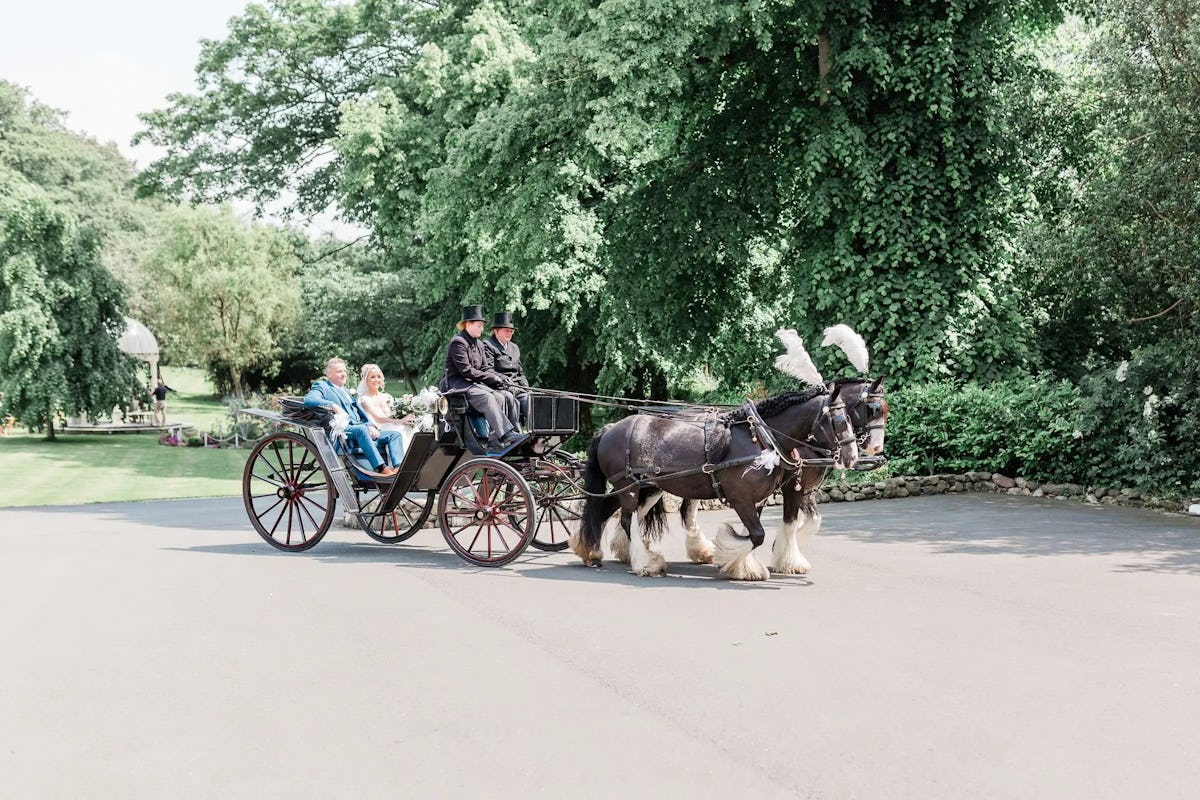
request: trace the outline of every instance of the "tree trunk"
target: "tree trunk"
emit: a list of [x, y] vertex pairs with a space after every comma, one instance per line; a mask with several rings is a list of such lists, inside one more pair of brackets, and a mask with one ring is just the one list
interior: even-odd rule
[[234, 397], [240, 400], [244, 397], [240, 376], [240, 370], [232, 364], [229, 367], [231, 383], [232, 393]]
[[46, 417], [46, 441], [55, 441], [54, 418], [54, 414], [52, 409], [48, 409]]
[[823, 32], [819, 34], [818, 43], [818, 67], [819, 83], [823, 93], [820, 98], [820, 104], [825, 104], [830, 91], [826, 84], [826, 77], [830, 67], [829, 63], [830, 57], [830, 45], [828, 33]]

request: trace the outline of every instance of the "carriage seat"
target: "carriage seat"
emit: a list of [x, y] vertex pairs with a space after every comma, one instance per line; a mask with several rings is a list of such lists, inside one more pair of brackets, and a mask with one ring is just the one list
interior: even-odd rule
[[447, 394], [445, 396], [449, 404], [449, 411], [457, 417], [466, 419], [476, 437], [484, 443], [490, 438], [490, 427], [482, 414], [470, 406], [465, 395], [461, 394]]
[[[331, 421], [334, 413], [322, 408], [304, 407], [302, 398], [282, 396], [278, 400], [283, 417], [307, 426], [317, 426], [323, 429], [327, 434], [331, 434]], [[350, 465], [361, 473], [368, 473], [372, 471], [369, 461], [359, 447], [349, 439], [340, 439], [331, 436], [331, 443], [335, 453], [344, 457]], [[387, 455], [381, 450], [380, 455], [386, 463]]]

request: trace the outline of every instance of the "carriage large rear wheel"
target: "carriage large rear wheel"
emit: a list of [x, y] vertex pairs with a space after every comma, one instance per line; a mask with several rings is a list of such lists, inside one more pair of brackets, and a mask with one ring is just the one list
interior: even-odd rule
[[533, 547], [543, 551], [560, 551], [568, 548], [570, 536], [578, 530], [585, 498], [582, 481], [577, 470], [569, 463], [557, 464], [544, 461], [527, 476], [535, 501], [535, 533], [531, 543]]
[[302, 436], [289, 432], [278, 432], [265, 437], [251, 451], [243, 475], [243, 497], [246, 510], [253, 527], [267, 543], [278, 549], [291, 552], [304, 551], [317, 544], [328, 530], [334, 517], [335, 497], [329, 474], [320, 461], [314, 445]]
[[380, 513], [378, 511], [383, 494], [376, 492], [364, 497], [360, 507], [361, 511], [372, 515], [365, 531], [372, 539], [385, 544], [393, 544], [402, 542], [419, 532], [435, 506], [435, 491], [428, 492], [412, 492], [402, 497], [392, 511]]
[[439, 496], [438, 509], [439, 526], [448, 545], [463, 559], [478, 566], [500, 566], [510, 563], [527, 548], [535, 530], [533, 493], [525, 480], [514, 467], [495, 459], [477, 458], [463, 463], [453, 470], [443, 483]]

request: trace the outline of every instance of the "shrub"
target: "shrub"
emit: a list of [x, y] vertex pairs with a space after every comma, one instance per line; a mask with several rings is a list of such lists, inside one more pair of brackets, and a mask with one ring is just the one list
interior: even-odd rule
[[1200, 355], [1193, 348], [1162, 344], [1134, 351], [1128, 361], [1091, 370], [1081, 381], [1083, 429], [1093, 465], [1089, 477], [1094, 481], [1192, 495], [1200, 492], [1200, 414]]
[[186, 447], [202, 447], [204, 444], [203, 440], [197, 436], [189, 436], [186, 441]]
[[886, 449], [890, 456], [889, 466], [891, 474], [931, 474], [948, 472], [988, 471], [1043, 480], [1080, 481], [1087, 472], [1087, 450], [1082, 444], [1082, 407], [1078, 391], [1068, 382], [1020, 376], [983, 385], [946, 382], [908, 386], [888, 392], [889, 414]]

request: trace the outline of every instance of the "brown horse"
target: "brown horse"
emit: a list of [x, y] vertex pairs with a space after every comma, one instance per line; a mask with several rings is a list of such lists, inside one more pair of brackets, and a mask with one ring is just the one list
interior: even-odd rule
[[[774, 397], [725, 415], [686, 419], [638, 414], [602, 429], [590, 442], [584, 476], [587, 499], [578, 533], [572, 536], [572, 548], [589, 566], [600, 563], [602, 532], [607, 521], [619, 507], [621, 526], [629, 540], [629, 560], [636, 575], [665, 575], [666, 561], [652, 547], [664, 529], [660, 501], [665, 491], [687, 499], [723, 498], [747, 528], [748, 535], [737, 535], [727, 523], [718, 536], [712, 559], [726, 576], [736, 580], [764, 580], [769, 574], [753, 553], [765, 540], [757, 506], [778, 488], [797, 458], [832, 458], [839, 467], [851, 468], [859, 458], [856, 438], [838, 387], [833, 384]], [[726, 425], [729, 433], [728, 446], [720, 445], [724, 453], [713, 453], [713, 445]], [[610, 482], [614, 492], [604, 493]], [[618, 532], [615, 542], [625, 540]]]
[[[806, 574], [811, 567], [802, 550], [819, 529], [822, 519], [817, 509], [815, 495], [825, 478], [829, 468], [806, 466], [786, 471], [779, 488], [783, 502], [783, 520], [772, 547], [773, 559], [772, 570], [781, 574]], [[858, 434], [859, 449], [866, 456], [882, 455], [888, 407], [884, 394], [883, 379], [845, 378], [836, 381], [854, 429]], [[714, 547], [699, 529], [696, 518], [697, 500], [685, 499], [680, 505], [680, 514], [687, 537], [687, 552], [690, 559], [698, 563], [712, 563]]]

